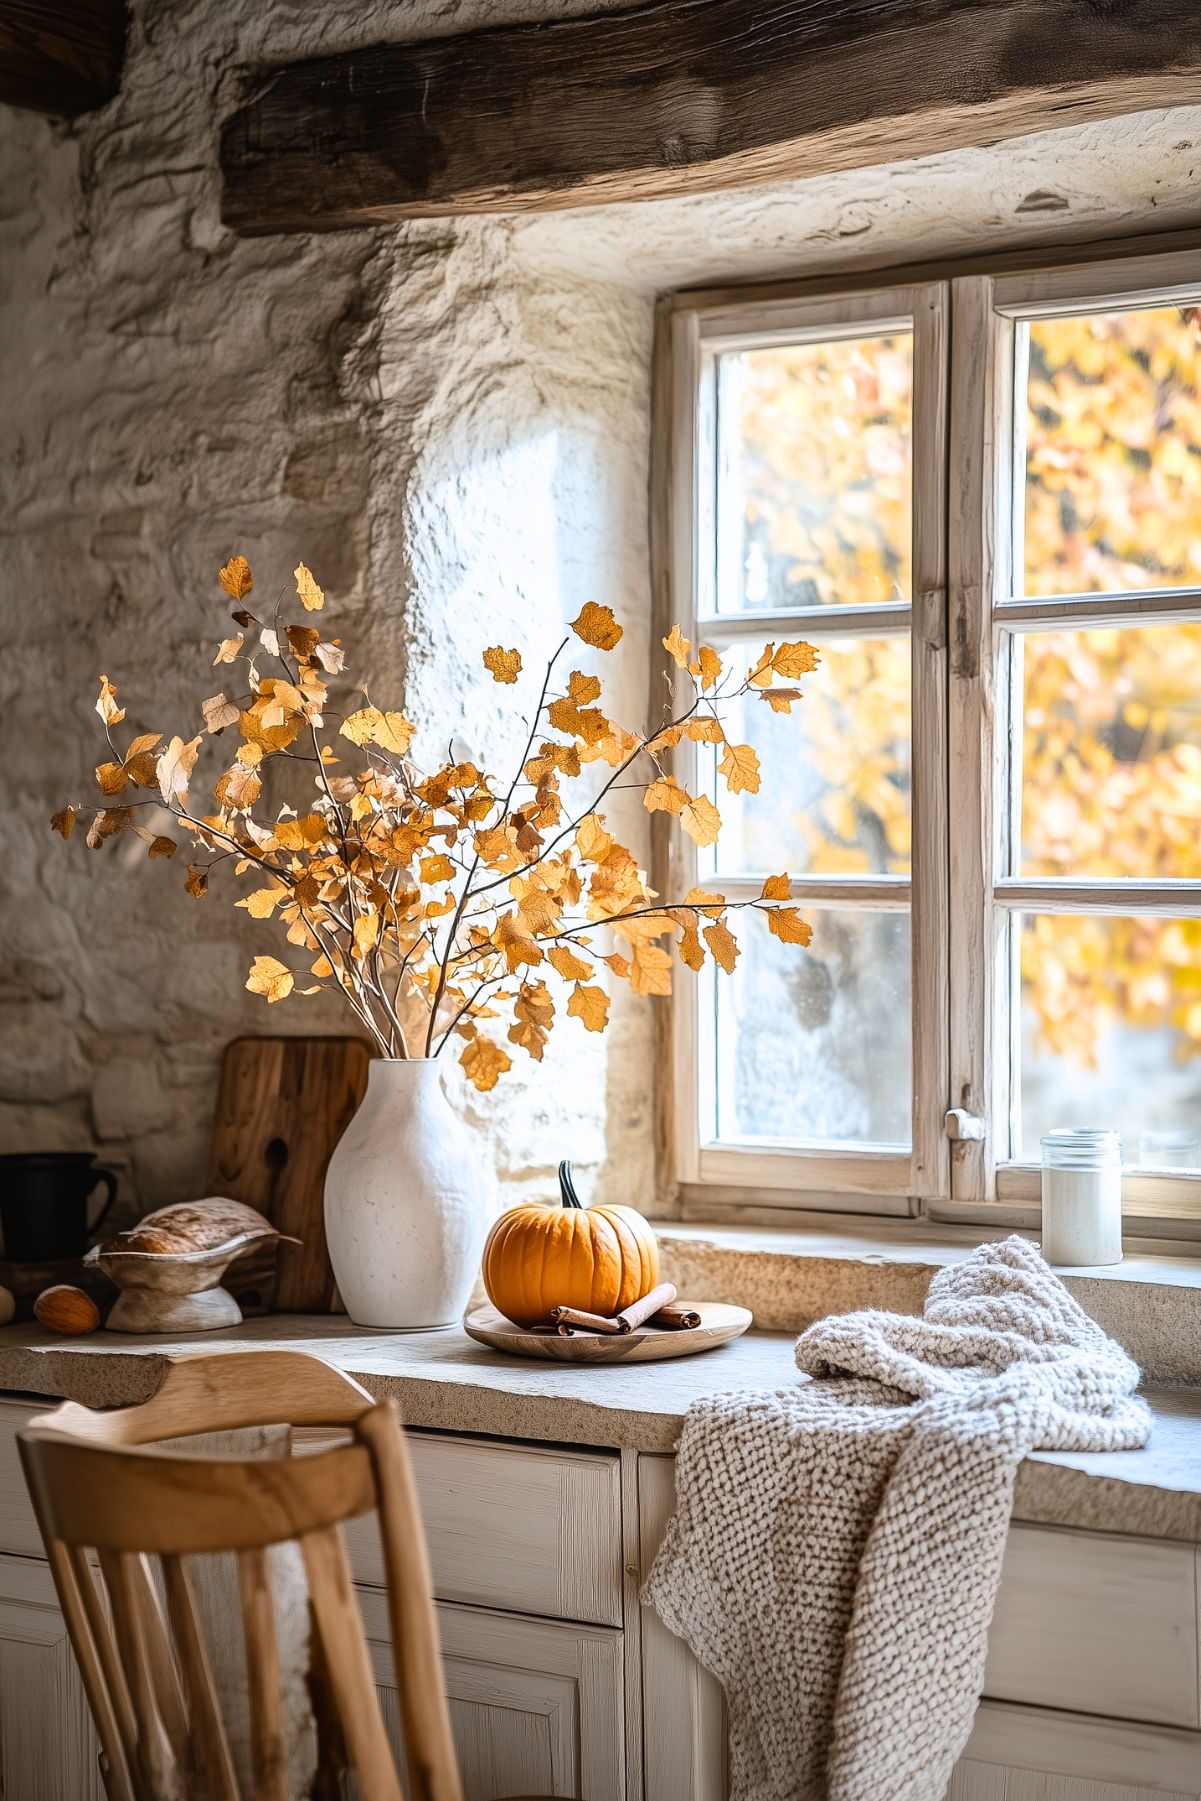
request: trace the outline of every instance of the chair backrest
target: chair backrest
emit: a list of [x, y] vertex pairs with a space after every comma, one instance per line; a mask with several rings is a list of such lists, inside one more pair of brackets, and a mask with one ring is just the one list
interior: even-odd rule
[[[308, 1679], [319, 1743], [316, 1795], [340, 1795], [342, 1774], [353, 1773], [362, 1801], [403, 1801], [340, 1530], [341, 1523], [375, 1510], [379, 1517], [410, 1801], [463, 1801], [442, 1678], [425, 1540], [398, 1411], [314, 1357], [285, 1351], [191, 1356], [171, 1366], [156, 1396], [140, 1406], [98, 1414], [70, 1403], [34, 1419], [19, 1434], [21, 1460], [102, 1748], [110, 1801], [240, 1801], [238, 1781], [188, 1560], [210, 1553], [234, 1553], [245, 1654], [255, 1801], [287, 1801], [288, 1750], [269, 1550], [293, 1542], [302, 1557], [311, 1620], [312, 1658]], [[155, 1441], [276, 1424], [347, 1427], [348, 1441], [310, 1455], [260, 1458], [193, 1456]]]

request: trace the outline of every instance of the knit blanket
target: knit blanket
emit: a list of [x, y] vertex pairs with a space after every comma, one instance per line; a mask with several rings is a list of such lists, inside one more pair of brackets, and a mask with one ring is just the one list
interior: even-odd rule
[[808, 1379], [780, 1392], [726, 1392], [698, 1401], [688, 1412], [677, 1456], [677, 1508], [643, 1596], [721, 1682], [729, 1704], [731, 1801], [938, 1801], [967, 1739], [983, 1681], [986, 1650], [1019, 1462], [1035, 1448], [1101, 1451], [1145, 1445], [1151, 1416], [1134, 1393], [1140, 1375], [1132, 1360], [1087, 1317], [1029, 1242], [1017, 1236], [985, 1246], [935, 1276], [921, 1318], [866, 1311], [819, 1321], [797, 1340], [796, 1361]]

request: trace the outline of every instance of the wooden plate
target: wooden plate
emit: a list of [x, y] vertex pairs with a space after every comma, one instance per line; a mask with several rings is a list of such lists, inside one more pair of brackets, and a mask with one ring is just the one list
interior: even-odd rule
[[641, 1362], [686, 1356], [710, 1350], [743, 1334], [753, 1322], [750, 1310], [730, 1304], [682, 1301], [701, 1315], [701, 1325], [689, 1330], [671, 1330], [643, 1327], [626, 1334], [577, 1333], [569, 1337], [519, 1328], [488, 1304], [473, 1309], [464, 1318], [464, 1329], [474, 1340], [508, 1353], [532, 1358], [585, 1363]]

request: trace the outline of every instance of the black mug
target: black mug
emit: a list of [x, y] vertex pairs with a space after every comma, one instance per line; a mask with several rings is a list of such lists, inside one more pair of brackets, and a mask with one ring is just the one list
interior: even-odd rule
[[89, 1241], [88, 1200], [98, 1184], [103, 1184], [108, 1194], [91, 1228], [98, 1228], [108, 1213], [116, 1196], [117, 1178], [112, 1172], [95, 1166], [92, 1152], [35, 1152], [0, 1155], [0, 1218], [6, 1259], [19, 1263], [42, 1263], [82, 1257]]

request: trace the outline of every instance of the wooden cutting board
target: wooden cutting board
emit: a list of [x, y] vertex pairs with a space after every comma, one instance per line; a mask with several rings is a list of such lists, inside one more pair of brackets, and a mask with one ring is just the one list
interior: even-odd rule
[[302, 1240], [299, 1245], [279, 1244], [273, 1270], [253, 1254], [232, 1267], [225, 1285], [240, 1298], [244, 1311], [330, 1312], [342, 1310], [327, 1250], [323, 1211], [324, 1178], [330, 1156], [365, 1093], [372, 1048], [367, 1041], [351, 1036], [238, 1038], [225, 1048], [211, 1144], [207, 1191], [239, 1200], [258, 1209], [282, 1232]]

